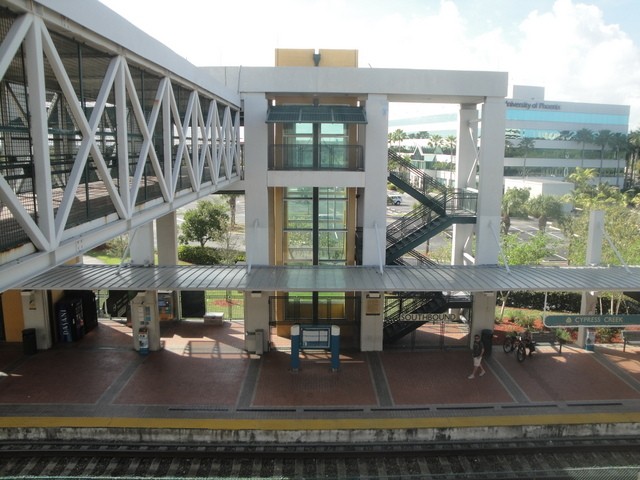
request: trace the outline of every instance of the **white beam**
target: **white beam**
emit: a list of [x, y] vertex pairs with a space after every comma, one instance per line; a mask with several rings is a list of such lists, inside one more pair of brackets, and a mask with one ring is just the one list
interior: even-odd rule
[[12, 24], [0, 47], [0, 78], [3, 78], [8, 68], [11, 64], [27, 33], [32, 26], [34, 16], [30, 14], [25, 14], [15, 20]]
[[130, 218], [132, 213], [131, 206], [131, 200], [129, 186], [130, 177], [129, 172], [129, 163], [128, 132], [127, 114], [126, 77], [128, 72], [125, 61], [120, 61], [114, 85], [116, 120], [116, 139], [118, 166], [119, 192], [126, 211], [122, 218]]
[[34, 173], [34, 188], [36, 195], [38, 225], [50, 248], [54, 248], [55, 236], [55, 229], [51, 183], [51, 170], [48, 140], [48, 131], [46, 105], [46, 96], [42, 34], [45, 30], [42, 20], [35, 18], [25, 38], [25, 64], [28, 89], [29, 89], [28, 104], [31, 117], [30, 125], [32, 141]]
[[[170, 201], [170, 196], [165, 178], [165, 176], [156, 153], [152, 147], [152, 137], [150, 132], [154, 130], [157, 122], [165, 93], [168, 83], [168, 79], [164, 79], [160, 82], [148, 123], [147, 124], [138, 98], [130, 71], [125, 63], [124, 65], [126, 72], [125, 80], [127, 92], [130, 99], [135, 118], [143, 137], [143, 142], [130, 188], [129, 196], [130, 202], [127, 207], [130, 216], [134, 208], [146, 162], [148, 157], [156, 174], [163, 197], [166, 201]], [[128, 157], [122, 162], [128, 164]], [[125, 186], [120, 188], [128, 188], [128, 185]]]

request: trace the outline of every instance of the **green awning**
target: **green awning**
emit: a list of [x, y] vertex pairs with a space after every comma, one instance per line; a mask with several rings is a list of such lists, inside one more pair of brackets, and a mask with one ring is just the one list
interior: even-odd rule
[[341, 106], [321, 106], [299, 105], [282, 105], [280, 106], [273, 106], [268, 108], [266, 123], [334, 123], [357, 124], [367, 124], [365, 110], [361, 107]]

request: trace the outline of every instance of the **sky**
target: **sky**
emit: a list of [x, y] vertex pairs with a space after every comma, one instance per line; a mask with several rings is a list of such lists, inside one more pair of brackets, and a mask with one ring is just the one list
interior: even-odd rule
[[[359, 67], [497, 71], [509, 73], [509, 97], [512, 85], [544, 86], [546, 100], [631, 105], [630, 129], [640, 128], [640, 30], [636, 27], [640, 14], [640, 1], [634, 0], [380, 0], [99, 0], [105, 5], [197, 66], [274, 66], [275, 48], [358, 49]], [[406, 105], [394, 111], [396, 115], [409, 116], [422, 114], [425, 107]]]

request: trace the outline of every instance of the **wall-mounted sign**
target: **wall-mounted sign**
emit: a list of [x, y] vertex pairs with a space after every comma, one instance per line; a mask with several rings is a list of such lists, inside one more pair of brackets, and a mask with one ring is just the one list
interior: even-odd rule
[[408, 314], [401, 314], [399, 320], [409, 322], [437, 322], [456, 321], [458, 317], [456, 314], [442, 313], [432, 313], [426, 314], [422, 313], [412, 313]]
[[561, 110], [561, 104], [553, 104], [542, 102], [533, 102], [519, 101], [507, 100], [506, 103], [507, 107], [512, 108], [517, 108], [529, 110]]
[[640, 315], [578, 315], [568, 314], [566, 315], [549, 315], [544, 320], [544, 325], [548, 327], [578, 327], [582, 326], [589, 327], [619, 327], [631, 325], [640, 325]]

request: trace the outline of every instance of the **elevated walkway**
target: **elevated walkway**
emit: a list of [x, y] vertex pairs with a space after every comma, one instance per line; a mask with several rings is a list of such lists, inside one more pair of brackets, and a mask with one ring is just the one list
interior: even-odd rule
[[278, 339], [283, 346], [260, 357], [243, 352], [244, 324], [233, 322], [218, 327], [198, 322], [162, 323], [163, 350], [142, 356], [132, 350], [131, 329], [112, 320], [104, 320], [81, 341], [25, 356], [19, 344], [0, 344], [0, 437], [5, 438], [48, 438], [150, 441], [275, 442], [401, 441], [405, 440], [515, 438], [636, 434], [640, 425], [640, 348], [628, 345], [626, 353], [617, 345], [597, 345], [593, 353], [567, 345], [560, 355], [555, 348], [543, 346], [523, 363], [496, 347], [485, 363], [486, 376], [468, 380], [472, 365], [468, 349], [418, 351], [402, 350], [368, 353], [342, 351], [340, 370], [334, 374], [324, 351], [303, 351], [299, 373], [292, 373], [285, 339]]

